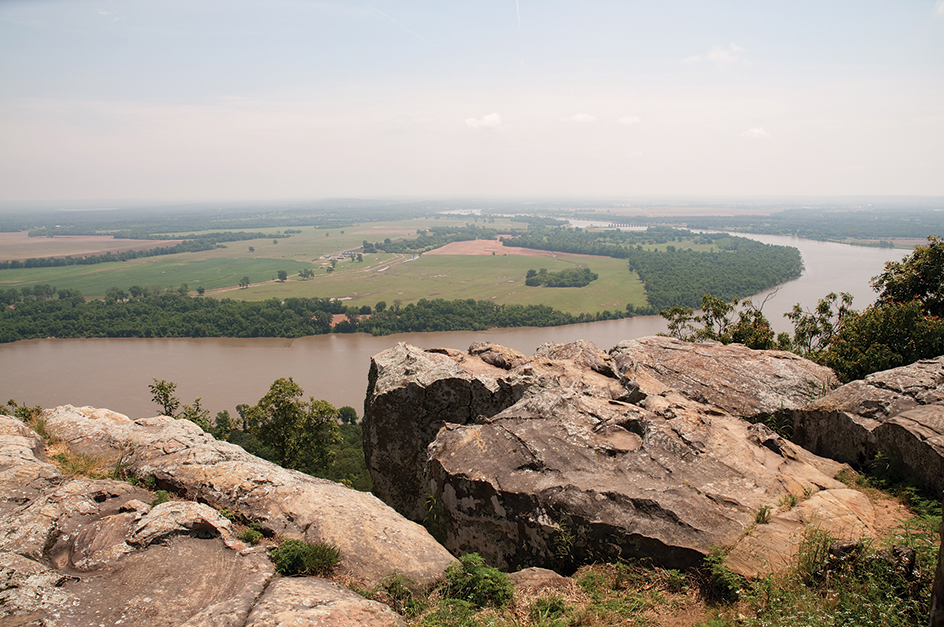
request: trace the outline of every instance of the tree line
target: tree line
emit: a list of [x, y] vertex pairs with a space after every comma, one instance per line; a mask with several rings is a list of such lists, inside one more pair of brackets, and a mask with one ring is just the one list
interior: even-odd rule
[[[46, 284], [18, 291], [14, 288], [0, 289], [0, 302], [6, 305], [0, 311], [0, 342], [39, 338], [124, 337], [283, 337], [290, 338], [331, 333], [367, 332], [377, 336], [398, 333], [461, 330], [484, 330], [497, 327], [544, 327], [612, 319], [656, 313], [649, 308], [617, 310], [575, 315], [543, 305], [499, 305], [490, 301], [426, 299], [401, 307], [398, 303], [388, 309], [383, 301], [373, 309], [369, 306], [346, 306], [341, 301], [324, 298], [294, 298], [245, 301], [188, 296], [185, 285], [176, 291], [161, 292], [132, 286], [129, 294], [117, 288], [109, 288], [106, 299], [86, 301], [78, 290], [58, 290]], [[332, 326], [333, 316], [346, 315], [345, 319]]]
[[[644, 285], [649, 305], [657, 311], [671, 306], [698, 307], [703, 294], [710, 293], [726, 301], [751, 295], [800, 276], [803, 266], [799, 251], [793, 247], [769, 245], [745, 238], [719, 234], [702, 234], [666, 227], [651, 227], [645, 231], [628, 231], [610, 230], [599, 233], [576, 229], [557, 228], [537, 230], [518, 237], [505, 239], [504, 245], [571, 253], [614, 257], [627, 260], [629, 269], [637, 273]], [[718, 248], [717, 252], [701, 252], [669, 244], [688, 240]], [[645, 250], [644, 245], [664, 244], [667, 250]]]
[[362, 241], [364, 253], [373, 253], [379, 250], [389, 253], [411, 253], [424, 252], [441, 247], [456, 241], [471, 241], [479, 239], [494, 239], [499, 235], [497, 230], [472, 224], [468, 224], [462, 227], [432, 227], [426, 231], [418, 230], [416, 239], [403, 239], [394, 241], [387, 237], [383, 242], [370, 243], [366, 240]]
[[0, 261], [0, 270], [81, 265], [91, 265], [112, 262], [128, 261], [134, 259], [183, 253], [199, 252], [221, 247], [224, 242], [240, 241], [263, 238], [280, 238], [291, 237], [287, 234], [279, 234], [271, 235], [259, 232], [255, 233], [237, 232], [223, 232], [197, 236], [193, 235], [185, 236], [185, 240], [175, 245], [142, 250], [132, 250], [112, 253], [108, 252], [98, 255], [31, 258], [24, 260], [14, 260]]
[[890, 238], [925, 238], [927, 234], [944, 232], [944, 213], [938, 210], [897, 208], [893, 211], [876, 209], [836, 210], [798, 208], [785, 210], [767, 215], [714, 216], [686, 216], [659, 218], [660, 223], [686, 224], [687, 228], [732, 231], [789, 236], [822, 241], [843, 241], [848, 238], [886, 240]]
[[599, 275], [593, 272], [588, 268], [568, 268], [555, 272], [549, 272], [544, 267], [539, 270], [529, 269], [526, 274], [525, 285], [530, 286], [561, 287], [583, 287], [598, 279]]

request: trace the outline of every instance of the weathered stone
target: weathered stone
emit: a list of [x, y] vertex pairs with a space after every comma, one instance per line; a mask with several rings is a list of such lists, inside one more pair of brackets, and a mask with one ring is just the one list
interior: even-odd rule
[[615, 375], [607, 357], [587, 341], [562, 346], [544, 345], [535, 356], [526, 357], [493, 344], [476, 343], [470, 353], [451, 350], [433, 349], [425, 350], [403, 343], [372, 357], [363, 425], [365, 453], [375, 494], [410, 520], [421, 521], [427, 515], [429, 490], [425, 471], [427, 448], [444, 424], [468, 424], [493, 416], [521, 399], [526, 390], [545, 384], [578, 392], [585, 389], [617, 399], [626, 399], [630, 393]]
[[[278, 615], [301, 624], [401, 625], [398, 616], [382, 604], [367, 601], [323, 580], [279, 580], [263, 549], [251, 549], [233, 538], [229, 521], [208, 505], [190, 501], [169, 501], [152, 507], [146, 504], [154, 496], [128, 482], [79, 478], [65, 480], [42, 460], [43, 442], [16, 420], [0, 421], [0, 467], [10, 481], [4, 488], [16, 497], [0, 515], [0, 625], [71, 627], [78, 625], [146, 625], [150, 627], [243, 627], [257, 602], [263, 600], [253, 624], [268, 624], [266, 616]], [[104, 455], [120, 449], [129, 463], [135, 462], [135, 447], [152, 462], [166, 457], [148, 447], [184, 454], [195, 436], [202, 441], [205, 436], [198, 430], [163, 419], [146, 421], [143, 429], [111, 412], [77, 411], [78, 419], [65, 410], [54, 412], [56, 422], [86, 449]], [[96, 447], [82, 434], [81, 420], [100, 420], [117, 425], [122, 438], [97, 423], [90, 431], [98, 431], [109, 445]], [[410, 536], [393, 523], [385, 528], [392, 545], [410, 541]], [[372, 510], [360, 510], [354, 498], [354, 514], [364, 517], [368, 530], [382, 517]], [[356, 536], [359, 528], [347, 520], [347, 533]], [[400, 565], [384, 564], [380, 568], [391, 570]], [[326, 513], [341, 505], [337, 503], [325, 508]], [[123, 437], [132, 438], [131, 447]]]
[[388, 607], [380, 603], [368, 600], [332, 582], [314, 578], [281, 578], [272, 583], [255, 606], [244, 627], [268, 627], [278, 625], [297, 627], [398, 627], [405, 624], [399, 616]]
[[906, 475], [939, 492], [944, 489], [944, 356], [885, 371], [871, 374], [864, 379], [852, 382], [802, 408], [793, 411], [794, 441], [815, 453], [862, 467], [881, 452]]
[[9, 416], [0, 416], [0, 515], [6, 515], [30, 501], [62, 479], [62, 475], [54, 466], [43, 459], [44, 443], [43, 439], [17, 419]]
[[131, 553], [95, 572], [93, 576], [79, 578], [66, 583], [62, 589], [78, 602], [64, 606], [48, 624], [65, 626], [82, 625], [146, 625], [150, 627], [242, 627], [257, 598], [274, 575], [272, 564], [263, 553], [242, 554], [227, 548], [220, 539], [203, 539], [185, 535], [168, 536], [163, 542]]
[[220, 515], [218, 511], [206, 505], [189, 501], [169, 501], [157, 505], [139, 520], [128, 541], [132, 544], [145, 547], [153, 543], [161, 541], [172, 535], [193, 534], [202, 537], [220, 537], [229, 548], [240, 550], [247, 548], [233, 536], [230, 521]]
[[[646, 556], [665, 566], [682, 567], [698, 564], [714, 545], [743, 549], [735, 566], [743, 573], [755, 572], [762, 564], [785, 563], [796, 547], [796, 529], [813, 519], [841, 519], [849, 534], [870, 531], [871, 507], [851, 497], [843, 484], [832, 478], [842, 466], [810, 454], [760, 425], [752, 425], [722, 409], [742, 407], [752, 415], [801, 402], [813, 376], [830, 374], [791, 355], [752, 359], [750, 385], [744, 372], [737, 386], [718, 386], [718, 394], [702, 388], [693, 401], [658, 380], [636, 357], [638, 350], [625, 342], [608, 356], [585, 343], [559, 346], [547, 345], [509, 370], [497, 369], [469, 354], [440, 354], [401, 345], [375, 357], [367, 403], [373, 454], [382, 446], [384, 464], [368, 458], [375, 477], [382, 475], [387, 460], [399, 470], [385, 480], [393, 501], [416, 516], [416, 494], [430, 494], [427, 521], [454, 553], [479, 552], [498, 567], [541, 566], [569, 569], [584, 562]], [[514, 389], [518, 400], [497, 412], [503, 403], [492, 403], [486, 412], [466, 396], [457, 404], [448, 393], [448, 383], [466, 390], [472, 380], [485, 389]], [[711, 351], [726, 347], [693, 345], [698, 351], [677, 350], [672, 371], [709, 380]], [[771, 525], [754, 525], [758, 510], [775, 506], [790, 493], [807, 500], [790, 512], [774, 512]], [[776, 382], [771, 389], [760, 389], [768, 379]], [[397, 457], [397, 449], [411, 449], [410, 454]], [[698, 362], [686, 368], [685, 355]], [[428, 445], [424, 459], [415, 450]], [[748, 399], [736, 398], [742, 386]]]
[[28, 623], [33, 620], [40, 620], [50, 612], [67, 605], [74, 601], [73, 597], [62, 589], [62, 584], [70, 578], [63, 573], [53, 570], [31, 559], [9, 552], [0, 552], [0, 624], [18, 625]]
[[732, 415], [752, 421], [779, 411], [803, 407], [812, 400], [838, 386], [839, 382], [832, 370], [802, 358], [791, 352], [751, 350], [740, 344], [700, 343], [685, 342], [669, 337], [653, 336], [619, 343], [609, 351], [620, 375], [637, 383], [645, 394], [661, 394], [668, 390], [674, 390], [693, 400], [713, 405]]
[[509, 574], [508, 576], [514, 586], [516, 593], [523, 593], [535, 595], [543, 595], [559, 593], [574, 588], [574, 580], [561, 575], [549, 569], [530, 567]]
[[159, 487], [173, 491], [190, 500], [197, 500], [219, 509], [227, 508], [261, 525], [265, 530], [281, 536], [333, 544], [341, 550], [340, 573], [372, 585], [397, 570], [420, 582], [440, 577], [453, 557], [420, 526], [408, 521], [370, 494], [355, 491], [338, 484], [286, 469], [248, 454], [240, 447], [216, 440], [189, 421], [159, 417], [133, 421], [83, 408], [63, 407], [46, 411], [47, 429], [69, 445], [75, 442], [84, 447], [92, 438], [102, 438], [115, 451], [122, 451], [124, 468], [140, 477], [154, 476]]

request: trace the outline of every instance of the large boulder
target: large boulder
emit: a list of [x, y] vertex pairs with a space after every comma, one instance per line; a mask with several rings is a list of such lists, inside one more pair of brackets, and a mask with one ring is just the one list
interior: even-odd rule
[[559, 385], [574, 385], [593, 388], [597, 393], [616, 399], [626, 399], [631, 395], [614, 374], [608, 358], [589, 343], [577, 342], [566, 345], [544, 344], [531, 358], [495, 344], [478, 342], [467, 352], [450, 349], [422, 349], [402, 342], [372, 358], [363, 421], [365, 454], [376, 495], [410, 520], [421, 521], [427, 515], [429, 491], [426, 474], [427, 448], [444, 424], [465, 424], [497, 414], [520, 400], [527, 391], [547, 381]]
[[72, 448], [119, 456], [123, 469], [138, 477], [154, 477], [157, 486], [219, 509], [230, 510], [259, 525], [269, 534], [335, 545], [341, 550], [340, 574], [369, 585], [397, 571], [417, 581], [436, 579], [454, 559], [422, 526], [409, 522], [371, 494], [355, 491], [342, 485], [284, 468], [251, 455], [236, 445], [218, 441], [190, 421], [159, 417], [136, 420], [105, 410], [65, 406], [45, 411], [46, 430]]
[[[686, 366], [684, 357], [676, 357], [670, 377], [647, 367], [643, 351], [659, 345], [672, 348], [674, 341], [660, 338], [619, 345], [607, 355], [586, 342], [542, 346], [534, 356], [502, 360], [481, 358], [503, 350], [426, 351], [403, 343], [373, 358], [365, 416], [368, 462], [376, 484], [384, 485], [383, 497], [412, 517], [421, 517], [453, 553], [479, 552], [495, 565], [507, 568], [536, 566], [565, 569], [593, 560], [648, 556], [663, 566], [682, 567], [698, 564], [713, 546], [732, 548], [730, 564], [747, 575], [787, 561], [803, 525], [816, 520], [828, 525], [842, 520], [840, 532], [858, 535], [871, 533], [872, 514], [869, 502], [834, 479], [842, 465], [813, 455], [786, 441], [761, 424], [754, 425], [729, 412], [742, 407], [752, 416], [800, 404], [810, 387], [831, 383], [831, 372], [797, 358], [774, 354], [751, 360], [754, 385], [710, 383], [711, 368], [724, 371], [719, 361], [742, 355], [720, 345], [694, 345], [695, 351], [676, 350], [697, 362]], [[700, 383], [691, 398], [675, 389], [672, 381], [682, 376]], [[756, 525], [757, 514], [770, 508], [771, 523]]]
[[862, 467], [882, 452], [896, 466], [898, 471], [939, 493], [944, 489], [944, 356], [933, 359], [921, 360], [910, 365], [871, 374], [864, 379], [851, 382], [801, 408], [793, 410], [794, 441], [815, 453]]

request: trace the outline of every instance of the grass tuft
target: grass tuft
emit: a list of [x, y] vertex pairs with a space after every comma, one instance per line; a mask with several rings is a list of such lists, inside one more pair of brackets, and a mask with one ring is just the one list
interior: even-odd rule
[[284, 576], [302, 575], [313, 576], [324, 576], [330, 574], [336, 566], [340, 558], [340, 550], [336, 547], [323, 543], [311, 543], [299, 540], [289, 539], [284, 541], [277, 547], [268, 553], [275, 566], [278, 573]]

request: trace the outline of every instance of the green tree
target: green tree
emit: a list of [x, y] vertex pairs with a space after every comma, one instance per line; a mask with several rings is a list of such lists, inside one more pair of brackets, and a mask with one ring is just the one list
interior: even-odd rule
[[911, 364], [919, 359], [936, 357], [944, 353], [944, 319], [924, 314], [922, 301], [914, 300], [907, 303], [877, 303], [862, 312], [850, 314], [827, 348], [817, 360], [832, 368], [844, 383], [862, 378], [871, 373]]
[[277, 271], [278, 281], [283, 282], [287, 280], [287, 272], [284, 270], [279, 270]]
[[695, 318], [693, 309], [676, 305], [667, 310], [660, 311], [659, 315], [667, 320], [668, 326], [668, 336], [684, 341], [694, 341], [696, 336], [696, 330], [693, 324]]
[[184, 283], [179, 286], [177, 291], [180, 296], [185, 296], [189, 293], [189, 289], [188, 284]]
[[197, 288], [198, 295], [202, 296], [204, 295], [206, 290], [204, 286], [201, 286]]
[[250, 432], [257, 437], [262, 444], [272, 448], [275, 462], [285, 467], [311, 473], [328, 465], [332, 460], [334, 453], [332, 446], [341, 442], [337, 421], [338, 411], [326, 401], [311, 399], [303, 401], [303, 390], [290, 378], [278, 378], [270, 387], [269, 392], [254, 406], [246, 410], [246, 419]]
[[249, 287], [248, 286], [250, 285], [250, 280], [248, 276], [244, 276], [240, 281], [239, 283], [239, 287], [244, 289]]
[[153, 383], [148, 385], [148, 387], [152, 395], [152, 401], [160, 407], [164, 416], [175, 417], [177, 411], [180, 406], [180, 401], [174, 394], [177, 387], [176, 383], [163, 380], [158, 381], [155, 377]]
[[352, 425], [356, 423], [358, 418], [356, 410], [352, 407], [348, 406], [344, 406], [340, 408], [339, 407], [338, 412], [339, 418], [342, 424], [350, 424]]
[[812, 359], [821, 354], [829, 345], [837, 334], [841, 331], [844, 324], [854, 312], [851, 308], [853, 297], [849, 294], [844, 292], [839, 295], [832, 293], [819, 300], [815, 310], [804, 310], [799, 304], [795, 304], [791, 312], [784, 314], [794, 325], [793, 349], [798, 354]]
[[913, 252], [900, 262], [887, 262], [883, 273], [873, 278], [872, 285], [879, 294], [879, 301], [883, 303], [907, 303], [913, 300], [920, 302], [926, 314], [939, 317], [944, 316], [944, 239], [933, 236], [928, 236], [928, 244], [924, 246], [916, 246]]
[[201, 406], [201, 398], [197, 397], [192, 404], [183, 404], [180, 412], [176, 418], [189, 420], [197, 425], [206, 432], [211, 432], [212, 428], [210, 421], [210, 412]]

